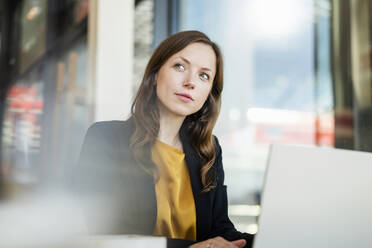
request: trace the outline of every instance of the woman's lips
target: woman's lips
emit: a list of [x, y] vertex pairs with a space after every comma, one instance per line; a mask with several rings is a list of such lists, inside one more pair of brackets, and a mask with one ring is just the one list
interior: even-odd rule
[[194, 100], [189, 94], [177, 93], [176, 94], [181, 100], [185, 102], [189, 102]]

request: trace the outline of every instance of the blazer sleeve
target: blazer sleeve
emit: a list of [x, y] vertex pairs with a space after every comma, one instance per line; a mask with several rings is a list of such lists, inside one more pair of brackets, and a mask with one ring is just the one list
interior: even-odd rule
[[247, 243], [245, 247], [247, 248], [252, 246], [253, 240], [254, 235], [237, 231], [228, 216], [228, 200], [227, 196], [226, 185], [224, 185], [224, 173], [222, 161], [222, 150], [220, 146], [217, 138], [215, 136], [216, 144], [216, 159], [217, 179], [217, 183], [213, 208], [213, 217], [212, 232], [214, 236], [221, 236], [227, 240], [231, 241], [239, 239], [245, 239]]
[[80, 155], [73, 176], [73, 189], [84, 214], [86, 224], [89, 234], [118, 234], [118, 227], [124, 217], [120, 216], [121, 207], [124, 199], [120, 197], [119, 189], [121, 185], [119, 169], [117, 165], [117, 152], [114, 151], [118, 143], [117, 139], [113, 133], [111, 123], [96, 123], [89, 127], [82, 145]]
[[115, 136], [111, 137], [110, 132], [107, 132], [106, 128], [107, 124], [103, 123], [95, 123], [89, 127], [85, 136], [81, 149], [80, 155], [77, 164], [76, 171], [77, 173], [74, 178], [74, 182], [78, 187], [79, 192], [91, 194], [106, 193], [101, 191], [109, 190], [111, 183], [110, 179], [115, 178], [116, 169], [115, 166], [117, 158], [114, 151], [115, 143]]

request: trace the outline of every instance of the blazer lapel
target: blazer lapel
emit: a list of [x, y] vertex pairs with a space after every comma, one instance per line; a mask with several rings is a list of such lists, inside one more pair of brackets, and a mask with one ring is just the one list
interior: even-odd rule
[[210, 212], [211, 206], [211, 202], [209, 198], [209, 193], [201, 193], [203, 188], [200, 177], [200, 171], [201, 165], [200, 160], [197, 154], [193, 148], [190, 141], [185, 129], [181, 127], [180, 133], [180, 137], [185, 155], [186, 164], [187, 164], [189, 172], [192, 189], [195, 203], [196, 213], [197, 236], [197, 240], [202, 240], [207, 238], [209, 233], [211, 229], [211, 225], [212, 213]]

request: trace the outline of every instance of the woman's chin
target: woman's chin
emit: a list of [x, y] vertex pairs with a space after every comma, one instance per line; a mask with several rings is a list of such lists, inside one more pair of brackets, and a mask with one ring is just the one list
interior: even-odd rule
[[174, 108], [170, 110], [170, 113], [175, 116], [180, 117], [186, 118], [186, 116], [190, 115], [196, 112], [189, 109], [178, 108], [176, 109]]

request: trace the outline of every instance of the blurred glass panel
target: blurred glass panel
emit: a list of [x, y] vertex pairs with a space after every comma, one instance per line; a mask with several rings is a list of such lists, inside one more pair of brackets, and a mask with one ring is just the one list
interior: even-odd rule
[[89, 6], [90, 0], [76, 0], [74, 1], [73, 10], [73, 24], [76, 25], [80, 24], [81, 22], [85, 21], [88, 16], [89, 10]]
[[0, 6], [0, 55], [2, 52], [2, 37], [3, 21], [3, 4], [1, 1]]
[[134, 29], [134, 48], [133, 81], [133, 97], [135, 97], [137, 91], [140, 84], [142, 80], [143, 74], [148, 61], [152, 53], [153, 39], [153, 33], [154, 25], [153, 21], [154, 13], [154, 0], [143, 0], [137, 2], [135, 8]]
[[[180, 22], [181, 30], [197, 29], [204, 32], [221, 46], [225, 61], [225, 83], [221, 113], [215, 131], [220, 140], [223, 150], [223, 157], [230, 203], [234, 209], [244, 210], [234, 212], [231, 217], [242, 231], [255, 232], [257, 214], [251, 214], [243, 208], [235, 208], [234, 206], [246, 205], [255, 206], [259, 203], [269, 144], [273, 142], [297, 144], [317, 144], [320, 134], [327, 138], [323, 145], [332, 145], [332, 117], [327, 118], [327, 130], [319, 134], [317, 116], [316, 93], [314, 70], [314, 2], [310, 0], [299, 1], [293, 0], [276, 1], [272, 0], [230, 1], [222, 0], [217, 4], [211, 0], [201, 1], [181, 1]], [[324, 108], [332, 107], [328, 98], [331, 93], [329, 81], [325, 81], [321, 91], [325, 99]]]
[[85, 131], [92, 120], [93, 108], [93, 104], [88, 93], [92, 85], [88, 83], [87, 78], [88, 54], [86, 37], [82, 36], [78, 41], [74, 43], [71, 47], [58, 57], [53, 65], [56, 71], [55, 80], [55, 92], [50, 92], [53, 96], [53, 108], [49, 110], [48, 114], [51, 121], [51, 135], [48, 141], [50, 147], [48, 154], [50, 162], [55, 165], [53, 173], [63, 181], [73, 167], [78, 155]]
[[[89, 86], [86, 79], [87, 57], [86, 39], [83, 37], [59, 57], [49, 58], [29, 72], [26, 76], [16, 82], [7, 93], [2, 135], [2, 168], [7, 187], [7, 196], [14, 196], [41, 184], [47, 179], [52, 179], [55, 184], [65, 183], [70, 169], [71, 169], [78, 154], [85, 130], [91, 121], [93, 107], [86, 93]], [[50, 91], [49, 84], [54, 84], [55, 92]], [[48, 71], [57, 73], [51, 77]]]
[[371, 40], [372, 34], [371, 30], [372, 26], [372, 4], [370, 0], [351, 1], [350, 11], [351, 33], [350, 37], [351, 41], [351, 63], [350, 69], [352, 74], [353, 94], [354, 99], [353, 106], [355, 145], [354, 149], [359, 150], [372, 152], [372, 71], [372, 42]]
[[334, 79], [333, 84], [334, 88], [335, 124], [335, 146], [339, 148], [360, 150], [372, 152], [372, 75], [372, 55], [371, 29], [372, 23], [372, 2], [367, 0], [353, 1], [339, 1], [333, 0], [331, 13], [332, 23], [332, 70]]
[[353, 89], [351, 81], [350, 58], [351, 53], [350, 38], [351, 33], [350, 22], [350, 1], [332, 1], [331, 17], [332, 23], [331, 44], [332, 50], [331, 54], [332, 66], [332, 71], [334, 94], [335, 127], [335, 147], [346, 149], [354, 149], [354, 136], [353, 113]]
[[52, 36], [55, 38], [61, 38], [70, 32], [73, 32], [77, 30], [81, 24], [87, 21], [87, 19], [89, 8], [89, 0], [66, 0], [64, 1], [55, 1], [50, 9], [50, 14], [54, 15], [52, 26], [53, 24], [53, 29]]
[[28, 184], [30, 186], [38, 182], [40, 165], [40, 154], [41, 142], [43, 105], [44, 105], [42, 72], [39, 70], [33, 73], [27, 78], [20, 80], [13, 85], [8, 92], [6, 98], [6, 106], [3, 120], [2, 141], [2, 172], [9, 187], [9, 194], [15, 193], [16, 188], [11, 186]]
[[21, 33], [19, 53], [20, 69], [21, 73], [44, 53], [46, 48], [46, 36], [47, 0], [33, 0], [31, 1], [22, 1], [21, 22]]
[[334, 112], [332, 80], [331, 61], [331, 4], [329, 0], [316, 0], [315, 3], [315, 67], [315, 85], [316, 107], [317, 115], [316, 126], [317, 124], [316, 143], [319, 145], [334, 146]]
[[75, 162], [86, 130], [92, 119], [94, 104], [92, 98], [93, 86], [87, 79], [88, 56], [87, 51], [87, 18], [89, 6], [88, 0], [54, 2], [53, 6], [46, 7], [50, 1], [34, 0], [30, 1], [20, 1], [19, 5], [15, 6], [16, 12], [11, 18], [12, 26], [10, 42], [5, 45], [19, 49], [19, 54], [9, 51], [9, 63], [19, 66], [19, 70], [14, 73], [7, 72], [9, 82], [5, 82], [9, 87], [6, 94], [1, 141], [2, 145], [2, 155], [1, 168], [6, 184], [6, 192], [8, 197], [17, 197], [28, 191], [38, 187], [45, 182], [60, 186], [69, 182], [68, 174]]

